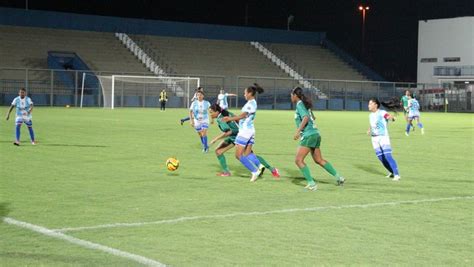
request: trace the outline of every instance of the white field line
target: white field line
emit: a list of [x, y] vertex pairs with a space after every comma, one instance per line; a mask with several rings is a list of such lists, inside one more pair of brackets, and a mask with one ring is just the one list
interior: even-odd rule
[[3, 220], [5, 223], [27, 229], [47, 236], [59, 239], [90, 249], [102, 251], [110, 254], [131, 260], [148, 266], [166, 266], [164, 264], [154, 260], [138, 255], [116, 249], [95, 243], [70, 236], [40, 226], [16, 220], [15, 219], [6, 217]]
[[473, 199], [474, 196], [465, 196], [461, 197], [453, 197], [429, 199], [411, 200], [404, 201], [384, 202], [378, 203], [360, 204], [333, 206], [303, 208], [299, 208], [275, 210], [266, 211], [240, 212], [217, 215], [208, 215], [184, 217], [180, 217], [178, 218], [146, 222], [126, 223], [117, 223], [97, 225], [93, 226], [75, 227], [71, 227], [56, 229], [52, 231], [61, 232], [82, 231], [87, 230], [110, 228], [127, 227], [138, 227], [147, 225], [170, 224], [191, 221], [210, 219], [218, 219], [245, 216], [258, 216], [272, 214], [290, 213], [299, 212], [311, 212], [338, 209], [365, 208], [369, 208], [387, 206], [393, 206], [407, 204], [414, 204], [429, 203], [447, 201], [466, 200]]

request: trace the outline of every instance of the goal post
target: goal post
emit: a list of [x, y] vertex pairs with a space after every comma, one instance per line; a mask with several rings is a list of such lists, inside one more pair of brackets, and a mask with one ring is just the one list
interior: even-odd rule
[[185, 107], [189, 106], [190, 93], [200, 86], [200, 78], [192, 77], [149, 76], [127, 75], [97, 75], [100, 85], [102, 97], [102, 103], [104, 108], [127, 107], [143, 107], [158, 106], [158, 99], [161, 91], [165, 89], [168, 95], [168, 99], [173, 98], [181, 101], [174, 101], [172, 105], [181, 107]]

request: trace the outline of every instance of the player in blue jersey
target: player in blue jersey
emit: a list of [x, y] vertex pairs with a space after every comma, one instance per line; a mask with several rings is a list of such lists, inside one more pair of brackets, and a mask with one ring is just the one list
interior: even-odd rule
[[310, 173], [309, 167], [305, 164], [304, 160], [307, 155], [310, 154], [315, 162], [326, 170], [331, 175], [336, 178], [337, 185], [341, 186], [344, 184], [345, 180], [335, 169], [330, 162], [326, 161], [322, 156], [320, 148], [321, 138], [320, 133], [314, 122], [315, 120], [314, 116], [311, 110], [312, 106], [311, 100], [303, 94], [303, 90], [299, 87], [295, 87], [291, 93], [291, 101], [296, 104], [295, 121], [297, 129], [293, 138], [295, 140], [300, 140], [299, 146], [295, 158], [295, 163], [298, 167], [305, 178], [307, 183], [306, 189], [313, 191], [317, 190], [317, 185]]
[[[394, 117], [388, 113], [384, 110], [379, 109], [381, 102], [376, 98], [371, 98], [368, 104], [368, 108], [370, 112], [369, 119], [370, 125], [367, 134], [371, 136], [372, 144], [378, 158], [389, 172], [388, 177], [395, 181], [399, 181], [400, 177], [397, 164], [395, 160], [392, 156], [392, 152], [387, 125], [388, 120], [395, 121]], [[381, 103], [385, 106], [390, 107], [388, 103]]]
[[[191, 102], [195, 102], [193, 101], [197, 100], [197, 95], [198, 91], [202, 91], [203, 93], [203, 88], [201, 87], [197, 87], [199, 88], [195, 89], [195, 92], [191, 100]], [[189, 116], [181, 119], [180, 118], [180, 123], [182, 126], [184, 122], [190, 120], [190, 117]]]
[[[217, 175], [221, 176], [226, 177], [231, 175], [225, 159], [224, 153], [230, 149], [235, 146], [235, 140], [238, 134], [239, 130], [238, 124], [234, 121], [226, 122], [221, 121], [225, 117], [234, 117], [234, 114], [223, 109], [219, 106], [220, 105], [216, 103], [211, 106], [211, 117], [217, 121], [217, 125], [222, 133], [216, 137], [211, 141], [211, 145], [221, 139], [224, 139], [218, 146], [215, 151], [217, 157], [223, 171]], [[277, 168], [273, 167], [263, 158], [257, 155], [256, 156], [263, 166], [271, 171], [273, 177], [278, 178], [280, 177], [279, 171]]]
[[406, 130], [404, 135], [409, 136], [410, 129], [412, 126], [414, 131], [414, 128], [412, 122], [415, 118], [417, 122], [417, 126], [421, 129], [421, 133], [423, 136], [424, 132], [424, 128], [423, 125], [420, 121], [420, 106], [418, 101], [412, 96], [414, 95], [409, 95], [408, 98], [408, 120]]
[[35, 137], [32, 125], [32, 117], [33, 103], [30, 97], [28, 97], [24, 88], [19, 89], [19, 96], [13, 100], [6, 116], [6, 120], [9, 120], [10, 112], [16, 107], [16, 117], [15, 121], [16, 127], [16, 139], [13, 145], [20, 146], [20, 132], [21, 126], [24, 122], [27, 125], [29, 132], [32, 144], [35, 145], [36, 144]]
[[222, 110], [227, 110], [229, 106], [228, 101], [228, 97], [231, 96], [236, 96], [238, 95], [234, 94], [225, 93], [224, 90], [220, 90], [220, 93], [218, 95], [217, 102]]
[[190, 107], [189, 112], [190, 122], [191, 126], [195, 129], [200, 137], [203, 148], [203, 153], [207, 153], [209, 149], [207, 139], [207, 130], [209, 126], [209, 113], [210, 103], [204, 99], [204, 93], [201, 91], [197, 91], [196, 95], [197, 99], [193, 101]]
[[247, 101], [243, 107], [239, 116], [231, 117], [225, 117], [221, 120], [224, 122], [235, 121], [239, 121], [239, 132], [236, 138], [235, 145], [236, 143], [236, 151], [235, 156], [252, 174], [250, 181], [255, 182], [264, 169], [257, 157], [252, 152], [252, 147], [255, 142], [254, 138], [255, 134], [254, 120], [256, 115], [257, 107], [257, 103], [254, 96], [258, 93], [260, 94], [264, 92], [264, 89], [255, 83], [254, 85], [247, 87], [244, 91], [244, 96]]

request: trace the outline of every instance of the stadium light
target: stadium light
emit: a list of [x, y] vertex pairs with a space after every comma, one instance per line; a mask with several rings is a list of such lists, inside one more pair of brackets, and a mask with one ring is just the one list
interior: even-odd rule
[[366, 11], [367, 11], [371, 8], [368, 6], [360, 5], [358, 9], [362, 12], [362, 36], [361, 53], [362, 57], [364, 56], [364, 52], [365, 36], [365, 25]]

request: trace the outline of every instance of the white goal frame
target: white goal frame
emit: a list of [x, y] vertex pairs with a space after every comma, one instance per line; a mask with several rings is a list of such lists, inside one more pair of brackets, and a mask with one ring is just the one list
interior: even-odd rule
[[[105, 100], [106, 95], [104, 93], [104, 86], [102, 82], [101, 78], [111, 78], [111, 91], [110, 108], [113, 109], [116, 107], [114, 102], [115, 98], [115, 81], [119, 79], [123, 81], [122, 79], [128, 79], [126, 78], [135, 79], [143, 79], [145, 84], [147, 79], [154, 80], [161, 80], [163, 84], [168, 82], [173, 83], [185, 81], [195, 81], [196, 86], [200, 88], [200, 78], [196, 77], [192, 77], [166, 76], [151, 76], [129, 75], [95, 75], [99, 81], [102, 92], [102, 98]], [[197, 88], [190, 88], [190, 82], [186, 82], [186, 88], [182, 88], [178, 85], [177, 85], [181, 92], [174, 92], [178, 95], [181, 95], [186, 98], [186, 106], [188, 108], [191, 95], [190, 91]], [[83, 106], [84, 87], [86, 76], [92, 74], [83, 73], [82, 82], [81, 94], [80, 101], [80, 108], [84, 107]], [[108, 108], [107, 106], [103, 108]]]

